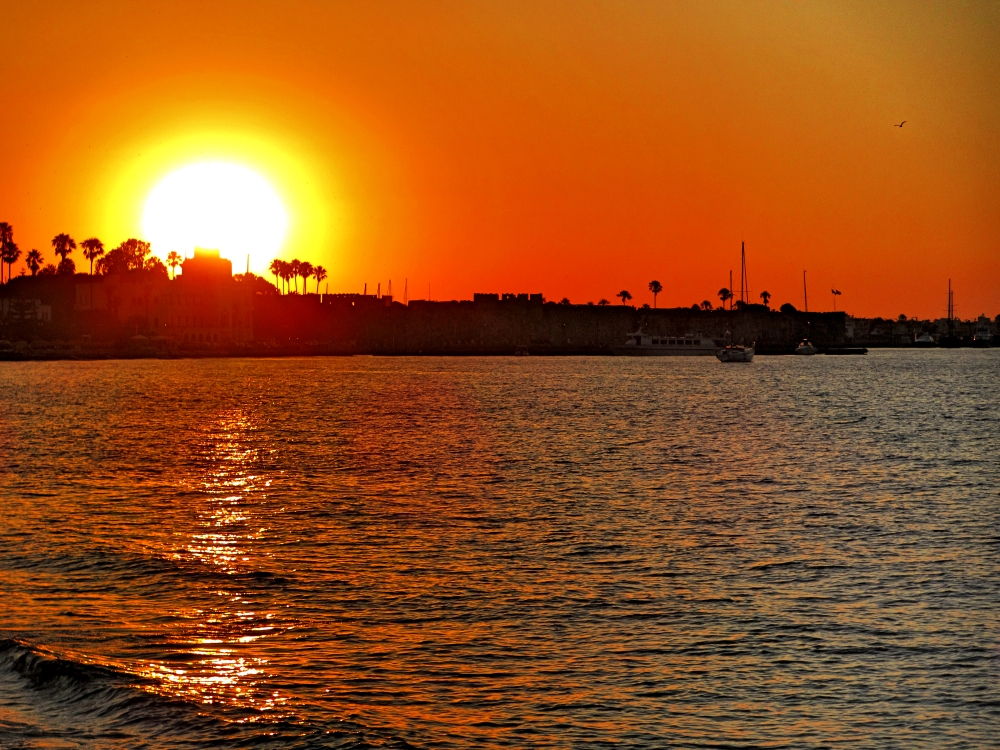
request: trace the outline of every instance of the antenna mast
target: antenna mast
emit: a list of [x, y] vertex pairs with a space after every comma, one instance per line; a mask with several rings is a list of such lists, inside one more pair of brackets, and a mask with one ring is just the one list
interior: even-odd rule
[[805, 311], [808, 314], [808, 300], [806, 278], [806, 272], [804, 269], [803, 274], [804, 301]]

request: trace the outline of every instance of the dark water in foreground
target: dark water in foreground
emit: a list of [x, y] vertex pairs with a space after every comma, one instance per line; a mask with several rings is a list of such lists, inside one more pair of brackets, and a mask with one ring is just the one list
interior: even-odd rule
[[867, 357], [760, 358], [750, 366], [724, 366], [711, 359], [352, 359], [8, 363], [0, 368], [0, 742], [3, 748], [386, 747], [996, 747], [1000, 717], [1000, 351], [876, 352]]

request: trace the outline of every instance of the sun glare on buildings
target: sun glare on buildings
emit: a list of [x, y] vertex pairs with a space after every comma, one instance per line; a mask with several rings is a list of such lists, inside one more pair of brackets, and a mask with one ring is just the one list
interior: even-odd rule
[[157, 184], [147, 199], [142, 222], [144, 234], [152, 244], [154, 253], [163, 257], [172, 250], [187, 255], [196, 247], [216, 248], [239, 269], [245, 266], [249, 255], [251, 269], [262, 271], [280, 249], [288, 226], [287, 214], [277, 194], [260, 175], [241, 165], [221, 162], [211, 162], [190, 165], [174, 171]]

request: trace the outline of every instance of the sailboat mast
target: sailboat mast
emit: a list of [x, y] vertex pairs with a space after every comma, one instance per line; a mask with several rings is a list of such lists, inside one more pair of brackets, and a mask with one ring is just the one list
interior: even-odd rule
[[948, 284], [948, 293], [947, 316], [947, 325], [949, 336], [952, 331], [953, 303], [953, 292], [951, 286], [951, 280], [949, 277]]
[[805, 312], [808, 313], [808, 300], [806, 278], [806, 272], [804, 269], [803, 274], [804, 301]]
[[741, 288], [740, 290], [741, 294], [740, 301], [745, 304], [746, 301], [745, 296], [745, 286], [744, 282], [745, 276], [745, 242], [741, 242]]

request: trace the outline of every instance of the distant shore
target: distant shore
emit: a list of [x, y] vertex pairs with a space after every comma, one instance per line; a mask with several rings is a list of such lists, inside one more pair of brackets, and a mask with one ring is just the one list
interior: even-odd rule
[[[170, 360], [191, 359], [232, 358], [344, 357], [357, 356], [410, 357], [508, 357], [523, 356], [546, 357], [585, 356], [607, 357], [616, 356], [609, 348], [554, 349], [542, 347], [535, 349], [528, 347], [478, 350], [388, 351], [368, 351], [311, 343], [298, 344], [267, 342], [258, 342], [253, 344], [155, 347], [129, 344], [79, 346], [68, 344], [0, 349], [0, 362], [43, 361], [86, 361], [148, 359]], [[918, 346], [876, 346], [867, 348], [857, 347], [834, 347], [820, 351], [819, 355], [859, 355], [871, 350], [901, 349], [912, 350], [929, 350]], [[794, 356], [794, 352], [781, 350], [769, 351], [757, 351], [758, 356]], [[931, 347], [930, 351], [946, 349], [948, 347]]]

